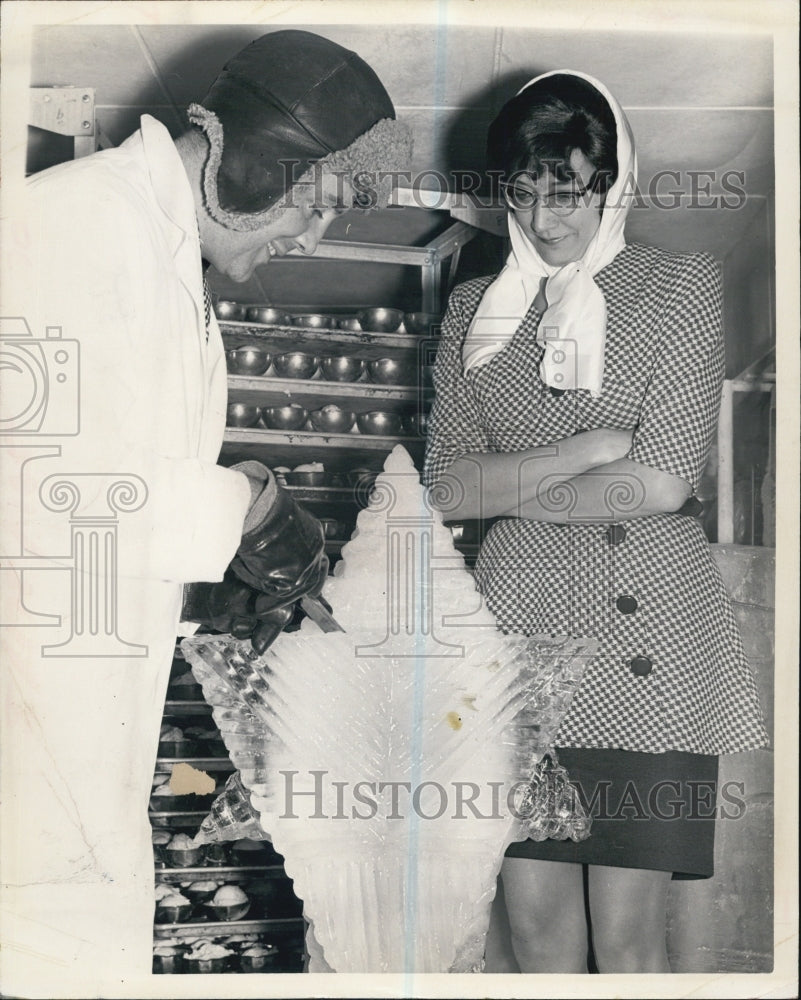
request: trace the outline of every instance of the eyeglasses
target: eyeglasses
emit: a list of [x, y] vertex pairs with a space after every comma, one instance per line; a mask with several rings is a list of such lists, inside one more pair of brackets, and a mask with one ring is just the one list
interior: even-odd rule
[[523, 186], [518, 183], [505, 183], [501, 182], [500, 186], [506, 202], [513, 210], [526, 211], [533, 210], [538, 203], [556, 215], [562, 217], [570, 215], [582, 204], [585, 196], [592, 193], [592, 181], [588, 187], [577, 188], [567, 191], [558, 191], [548, 195], [542, 195], [530, 188]]

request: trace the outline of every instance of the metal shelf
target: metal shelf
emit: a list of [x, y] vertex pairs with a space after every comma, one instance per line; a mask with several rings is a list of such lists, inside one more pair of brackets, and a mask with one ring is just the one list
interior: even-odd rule
[[247, 345], [256, 345], [273, 355], [298, 350], [311, 353], [318, 357], [357, 356], [365, 360], [373, 360], [387, 356], [387, 351], [414, 357], [418, 355], [426, 338], [403, 333], [354, 332], [331, 328], [315, 328], [292, 325], [269, 325], [243, 321], [217, 320], [226, 349]]
[[262, 407], [283, 406], [294, 403], [312, 411], [332, 403], [357, 414], [378, 409], [391, 412], [408, 412], [430, 402], [433, 397], [433, 389], [426, 386], [390, 386], [364, 381], [345, 383], [312, 379], [308, 380], [278, 378], [269, 375], [255, 376], [228, 375], [228, 394], [229, 402], [251, 403]]
[[194, 939], [200, 937], [217, 937], [235, 934], [269, 931], [300, 930], [304, 925], [303, 916], [271, 919], [258, 919], [234, 921], [202, 921], [172, 924], [164, 923], [154, 923], [154, 939], [159, 940], [167, 938], [176, 939]]
[[228, 756], [201, 756], [193, 757], [189, 756], [177, 757], [157, 757], [155, 771], [161, 771], [178, 763], [184, 762], [189, 764], [196, 769], [206, 770], [231, 771], [235, 769]]
[[296, 431], [285, 432], [254, 428], [227, 428], [223, 440], [223, 453], [265, 461], [265, 452], [270, 451], [266, 464], [294, 466], [303, 461], [322, 461], [328, 471], [346, 472], [355, 466], [371, 462], [375, 465], [379, 465], [396, 444], [402, 443], [416, 461], [421, 461], [424, 448], [424, 438], [408, 436], [390, 437], [357, 434], [321, 434], [316, 432]]
[[237, 881], [262, 876], [286, 879], [283, 865], [279, 862], [268, 865], [247, 865], [212, 866], [208, 865], [182, 868], [162, 868], [156, 870], [156, 881], [170, 883], [197, 881]]
[[212, 712], [211, 706], [204, 701], [200, 700], [182, 700], [168, 699], [165, 703], [164, 716], [189, 716], [198, 715], [211, 716]]
[[[283, 258], [274, 258], [270, 266], [287, 266], [298, 261], [333, 260], [392, 264], [419, 267], [421, 271], [422, 300], [421, 311], [435, 313], [440, 311], [444, 292], [452, 286], [462, 247], [477, 235], [478, 230], [462, 221], [455, 221], [443, 231], [422, 246], [411, 246], [358, 241], [328, 240], [321, 241], [314, 255], [307, 257], [295, 250]], [[444, 282], [442, 270], [447, 262], [448, 274]]]
[[284, 866], [279, 862], [269, 865], [198, 865], [193, 868], [156, 868], [156, 882], [203, 882], [212, 881], [216, 882], [250, 878], [267, 873], [275, 872], [278, 878], [285, 879]]
[[290, 492], [296, 500], [305, 504], [310, 503], [343, 504], [350, 507], [360, 499], [355, 486], [341, 487], [330, 487], [324, 486], [316, 487], [294, 486], [286, 486], [285, 489]]
[[186, 827], [191, 826], [198, 827], [208, 814], [208, 807], [200, 810], [174, 811], [158, 811], [148, 810], [148, 817], [152, 827], [157, 828], [179, 826]]

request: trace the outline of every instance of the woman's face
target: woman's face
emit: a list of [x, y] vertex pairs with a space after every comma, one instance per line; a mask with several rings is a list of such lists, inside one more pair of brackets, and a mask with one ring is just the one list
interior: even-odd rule
[[536, 179], [529, 175], [522, 175], [515, 182], [515, 188], [534, 193], [540, 197], [532, 209], [516, 208], [512, 210], [522, 230], [544, 261], [551, 266], [561, 266], [581, 258], [599, 227], [601, 218], [602, 195], [589, 193], [579, 198], [577, 208], [569, 215], [558, 215], [540, 200], [558, 193], [575, 191], [578, 183], [585, 189], [591, 183], [595, 168], [579, 149], [574, 149], [570, 157], [570, 166], [576, 178], [560, 182], [548, 170]]

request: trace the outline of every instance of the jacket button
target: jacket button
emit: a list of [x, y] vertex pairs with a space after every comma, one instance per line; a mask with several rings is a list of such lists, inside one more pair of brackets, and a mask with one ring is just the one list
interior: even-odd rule
[[632, 595], [620, 595], [616, 601], [616, 606], [619, 611], [624, 614], [632, 614], [638, 609], [638, 602]]
[[627, 530], [625, 526], [620, 524], [611, 524], [606, 531], [607, 540], [610, 545], [617, 545], [624, 541], [627, 534]]
[[645, 656], [636, 656], [629, 661], [629, 667], [632, 673], [638, 676], [645, 676], [651, 672], [653, 665], [651, 659]]

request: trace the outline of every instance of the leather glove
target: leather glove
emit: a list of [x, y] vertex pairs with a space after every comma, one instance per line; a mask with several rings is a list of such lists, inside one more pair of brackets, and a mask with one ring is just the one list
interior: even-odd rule
[[289, 493], [276, 483], [271, 473], [259, 462], [245, 462], [231, 467], [249, 477], [253, 499], [245, 523], [240, 545], [230, 567], [237, 576], [263, 595], [260, 605], [263, 611], [287, 606], [305, 595], [319, 596], [328, 571], [328, 561], [324, 551], [324, 531], [318, 520], [294, 501]]
[[219, 632], [229, 633], [240, 639], [249, 638], [257, 654], [263, 653], [293, 617], [293, 605], [302, 596], [320, 594], [328, 572], [328, 560], [324, 550], [324, 531], [318, 520], [294, 502], [290, 494], [279, 486], [267, 468], [258, 462], [246, 462], [232, 467], [247, 476], [251, 487], [251, 505], [246, 518], [240, 547], [220, 583], [193, 583], [185, 587], [182, 620], [195, 622]]
[[270, 606], [266, 608], [260, 603], [263, 596], [238, 578], [230, 568], [225, 573], [223, 581], [215, 583], [195, 583], [185, 586], [182, 620], [197, 622], [206, 628], [219, 632], [228, 633], [239, 639], [249, 639], [256, 653], [260, 655], [268, 648], [293, 617], [292, 605], [278, 608]]

